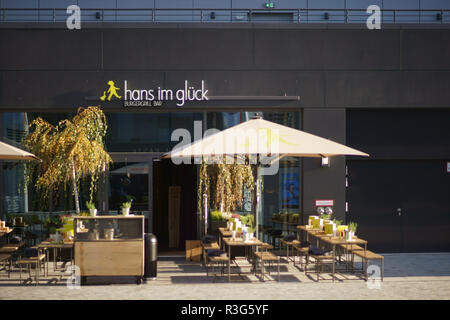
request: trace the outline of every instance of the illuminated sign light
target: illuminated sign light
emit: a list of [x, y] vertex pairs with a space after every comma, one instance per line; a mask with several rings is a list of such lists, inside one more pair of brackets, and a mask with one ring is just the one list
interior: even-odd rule
[[268, 2], [264, 4], [264, 7], [268, 9], [273, 9], [275, 6], [273, 2]]

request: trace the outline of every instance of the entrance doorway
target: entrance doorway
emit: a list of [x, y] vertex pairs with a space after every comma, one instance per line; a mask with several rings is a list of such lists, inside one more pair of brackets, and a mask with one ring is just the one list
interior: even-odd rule
[[174, 165], [171, 160], [153, 161], [153, 176], [154, 222], [154, 233], [158, 237], [159, 251], [180, 251], [185, 249], [185, 241], [191, 239], [197, 239], [197, 195], [196, 189], [197, 177], [197, 169], [195, 165]]
[[145, 215], [147, 219], [145, 231], [155, 234], [158, 240], [158, 252], [168, 252], [181, 251], [185, 249], [185, 240], [198, 239], [198, 229], [197, 200], [196, 186], [197, 182], [197, 169], [195, 165], [174, 165], [171, 160], [159, 160], [163, 153], [116, 153], [111, 153], [113, 161], [104, 184], [104, 194], [100, 194], [103, 203], [99, 207], [110, 214], [121, 214], [121, 206], [123, 202], [133, 199], [131, 213]]
[[446, 162], [442, 160], [375, 160], [363, 161], [353, 160], [348, 162], [348, 189], [347, 198], [349, 206], [347, 221], [353, 221], [358, 223], [358, 234], [368, 241], [369, 249], [384, 253], [391, 252], [431, 252], [450, 251], [450, 188], [450, 174], [446, 172]]

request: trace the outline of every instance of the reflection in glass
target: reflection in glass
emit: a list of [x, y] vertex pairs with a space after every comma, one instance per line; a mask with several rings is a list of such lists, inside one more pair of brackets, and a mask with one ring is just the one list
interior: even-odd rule
[[115, 163], [111, 165], [109, 173], [109, 210], [116, 210], [120, 211], [122, 203], [128, 201], [133, 200], [131, 210], [133, 211], [137, 210], [142, 211], [148, 210], [148, 204], [149, 198], [148, 191], [149, 183], [148, 179], [149, 167], [149, 162], [144, 162], [140, 163]]
[[171, 141], [172, 132], [176, 129], [181, 128], [187, 129], [191, 135], [191, 141], [193, 141], [194, 133], [194, 121], [202, 121], [202, 113], [188, 113], [184, 112], [176, 113], [108, 113], [107, 118], [109, 130], [106, 139], [106, 145], [109, 152], [168, 152], [180, 141]]

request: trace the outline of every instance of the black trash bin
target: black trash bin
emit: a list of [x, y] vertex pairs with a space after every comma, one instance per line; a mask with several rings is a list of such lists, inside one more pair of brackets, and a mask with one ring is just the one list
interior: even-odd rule
[[157, 276], [157, 239], [155, 235], [151, 233], [145, 233], [145, 265], [144, 280], [155, 280]]

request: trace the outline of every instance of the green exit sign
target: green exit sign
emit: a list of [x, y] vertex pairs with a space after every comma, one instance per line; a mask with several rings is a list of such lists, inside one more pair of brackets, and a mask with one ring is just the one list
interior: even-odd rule
[[274, 8], [275, 6], [273, 2], [267, 2], [269, 3], [265, 3], [264, 6], [266, 8]]

